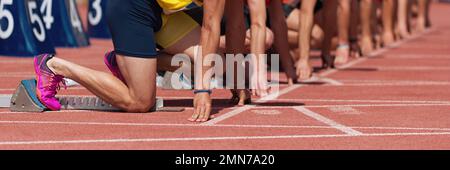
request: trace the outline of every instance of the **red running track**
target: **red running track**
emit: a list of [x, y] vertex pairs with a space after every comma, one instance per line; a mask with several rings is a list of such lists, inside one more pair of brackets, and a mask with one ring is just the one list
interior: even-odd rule
[[[450, 22], [446, 21], [445, 16], [450, 15], [450, 5], [436, 4], [433, 7], [433, 28], [424, 33], [398, 43], [393, 47], [376, 52], [373, 57], [356, 59], [338, 70], [323, 71], [317, 74], [317, 83], [305, 84], [288, 87], [283, 84], [280, 92], [257, 102], [253, 105], [242, 107], [233, 107], [225, 103], [230, 96], [226, 91], [220, 90], [214, 93], [214, 112], [216, 118], [204, 124], [191, 123], [186, 120], [192, 113], [191, 91], [172, 91], [158, 90], [158, 96], [166, 97], [167, 105], [174, 106], [187, 106], [187, 111], [179, 113], [161, 113], [137, 114], [82, 111], [34, 113], [12, 113], [5, 109], [0, 109], [0, 149], [450, 149], [450, 72]], [[21, 59], [9, 57], [0, 57], [0, 94], [11, 94], [21, 79], [33, 77], [32, 59]], [[71, 61], [97, 69], [106, 70], [102, 63], [102, 53], [112, 48], [110, 41], [93, 40], [91, 47], [80, 49], [57, 49], [58, 55]], [[63, 94], [91, 94], [83, 88], [78, 87], [62, 91]]]

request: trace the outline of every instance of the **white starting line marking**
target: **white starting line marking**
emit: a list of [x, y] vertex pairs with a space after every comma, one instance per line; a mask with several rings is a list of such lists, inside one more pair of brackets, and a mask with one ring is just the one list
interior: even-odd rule
[[[0, 121], [0, 124], [33, 124], [37, 125], [41, 124], [46, 125], [72, 125], [95, 126], [137, 126], [160, 127], [169, 126], [172, 127], [203, 127], [203, 125], [195, 124], [182, 124], [160, 123], [132, 123], [110, 122], [74, 122], [52, 121]], [[334, 127], [326, 126], [308, 126], [286, 125], [249, 125], [221, 124], [212, 125], [207, 127], [221, 127], [244, 128], [286, 128], [307, 129], [334, 129]], [[366, 127], [357, 126], [349, 128], [356, 129], [383, 130], [409, 130], [432, 131], [449, 131], [450, 133], [450, 128], [430, 128], [424, 127], [426, 128], [418, 127], [380, 127], [376, 126], [372, 127]]]
[[[277, 99], [274, 101], [282, 101], [280, 102], [286, 101], [303, 102], [307, 101], [318, 102], [348, 102], [367, 103], [402, 103], [407, 104], [411, 103], [416, 104], [414, 103], [421, 104], [450, 104], [450, 101], [419, 101], [399, 100], [365, 100], [363, 99], [359, 100], [335, 99], [308, 99], [296, 98], [294, 99], [289, 98], [285, 99]], [[304, 106], [307, 107], [309, 106]]]
[[[194, 141], [212, 141], [235, 140], [251, 140], [274, 139], [288, 139], [311, 138], [334, 138], [351, 137], [355, 137], [354, 135], [346, 134], [325, 134], [323, 135], [294, 135], [272, 136], [238, 136], [216, 137], [194, 137], [172, 138], [147, 138], [125, 139], [104, 139], [82, 140], [59, 140], [37, 141], [4, 141], [0, 142], [0, 145], [39, 145], [62, 144], [78, 144], [101, 143], [119, 143], [142, 142], [171, 142]], [[430, 133], [381, 133], [363, 134], [356, 137], [378, 137], [401, 136], [421, 136], [450, 135], [450, 132], [434, 132]]]
[[260, 109], [256, 110], [252, 110], [252, 112], [260, 115], [279, 115], [282, 113], [278, 110], [263, 110]]
[[382, 85], [389, 86], [409, 86], [428, 85], [450, 85], [450, 81], [423, 81], [417, 80], [419, 81], [411, 80], [339, 80], [342, 82], [346, 83], [345, 86], [384, 86]]
[[293, 108], [304, 114], [318, 121], [328, 125], [335, 128], [349, 135], [358, 136], [358, 135], [362, 135], [363, 133], [346, 126], [343, 125], [336, 122], [321, 115], [303, 107], [297, 107]]
[[11, 106], [10, 105], [10, 103], [12, 95], [1, 95], [0, 93], [0, 108], [7, 107]]
[[450, 106], [450, 104], [446, 103], [440, 104], [441, 103], [437, 103], [433, 104], [356, 104], [338, 105], [314, 105], [306, 106], [304, 107], [311, 108], [322, 108], [339, 107], [409, 107], [428, 106]]
[[385, 66], [381, 67], [369, 67], [380, 71], [445, 71], [450, 70], [450, 67], [434, 67], [416, 66]]
[[339, 106], [337, 107], [333, 107], [327, 108], [331, 111], [338, 114], [349, 115], [359, 115], [363, 113], [357, 110], [352, 107], [344, 106]]
[[339, 86], [343, 86], [344, 84], [342, 82], [329, 78], [322, 78], [322, 81], [327, 83], [331, 85]]
[[387, 56], [384, 58], [393, 59], [428, 59], [426, 60], [433, 59], [450, 59], [450, 55], [446, 54], [445, 55], [435, 54], [399, 54], [397, 55]]

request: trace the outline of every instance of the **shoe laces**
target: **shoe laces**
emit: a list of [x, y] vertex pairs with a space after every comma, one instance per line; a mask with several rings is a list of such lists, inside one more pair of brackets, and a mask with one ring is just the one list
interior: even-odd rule
[[55, 96], [57, 92], [58, 91], [62, 88], [60, 87], [63, 86], [65, 90], [66, 88], [67, 90], [67, 86], [63, 78], [63, 76], [56, 75], [53, 73], [44, 72], [43, 74], [46, 75], [43, 77], [47, 78], [46, 85], [45, 83], [43, 88], [49, 92], [48, 95], [53, 96]]

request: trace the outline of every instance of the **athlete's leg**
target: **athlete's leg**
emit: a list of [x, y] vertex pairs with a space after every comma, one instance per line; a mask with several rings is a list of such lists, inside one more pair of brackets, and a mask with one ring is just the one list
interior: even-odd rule
[[410, 37], [407, 25], [408, 11], [408, 1], [410, 0], [398, 0], [397, 3], [397, 20], [396, 31], [399, 37], [402, 38]]
[[323, 19], [321, 25], [322, 28], [324, 28], [325, 35], [324, 36], [324, 40], [322, 44], [322, 59], [323, 63], [322, 64], [323, 68], [326, 68], [333, 67], [334, 63], [333, 57], [331, 57], [332, 40], [336, 32], [336, 27], [334, 26], [336, 22], [336, 17], [338, 1], [324, 1], [324, 7], [322, 11], [323, 13]]
[[426, 28], [428, 28], [432, 26], [430, 15], [430, 11], [432, 0], [427, 0], [426, 7], [425, 18], [426, 16], [426, 25], [425, 23]]
[[374, 47], [372, 39], [372, 31], [371, 27], [372, 15], [372, 0], [361, 0], [360, 5], [360, 16], [361, 14], [360, 20], [362, 32], [361, 37], [361, 46], [363, 55], [369, 55], [374, 49]]
[[[155, 83], [156, 65], [156, 59], [147, 59], [127, 57], [118, 57], [118, 62], [124, 76], [129, 87], [122, 82], [122, 81], [110, 74], [87, 68], [56, 57], [47, 61], [47, 64], [54, 73], [74, 80], [105, 101], [128, 112], [148, 112], [155, 102], [155, 88], [150, 84]], [[150, 73], [148, 74], [142, 74], [144, 73]]]
[[339, 0], [338, 3], [338, 13], [337, 17], [338, 23], [338, 47], [336, 50], [336, 57], [335, 64], [343, 64], [347, 62], [350, 54], [349, 34], [350, 26], [350, 20], [351, 4], [351, 0]]
[[393, 26], [394, 20], [393, 22], [394, 15], [393, 10], [394, 12], [394, 0], [383, 0], [382, 18], [383, 26], [382, 41], [385, 46], [389, 46], [391, 44], [395, 41], [393, 29], [395, 27]]
[[[245, 26], [244, 5], [245, 1], [239, 0], [227, 0], [226, 5], [225, 14], [227, 19], [226, 30], [226, 36], [225, 40], [226, 52], [228, 54], [246, 54], [247, 49], [246, 48], [246, 30]], [[234, 79], [234, 86], [232, 91], [233, 97], [231, 98], [233, 103], [241, 106], [246, 104], [251, 99], [251, 95], [249, 91], [245, 89], [238, 89], [237, 74], [237, 69], [233, 64], [234, 73], [233, 77], [226, 77]]]
[[417, 23], [416, 30], [420, 32], [424, 31], [426, 29], [427, 7], [427, 0], [417, 0], [418, 2], [418, 10]]
[[268, 10], [269, 8], [269, 13], [271, 28], [274, 33], [274, 47], [275, 51], [279, 53], [281, 62], [281, 66], [282, 66], [288, 79], [288, 85], [292, 85], [296, 82], [297, 78], [293, 61], [290, 52], [288, 40], [287, 27], [286, 19], [285, 18], [281, 0], [272, 0], [269, 5]]
[[[84, 67], [59, 58], [37, 57], [35, 61], [44, 60], [39, 62], [44, 64], [48, 68], [48, 72], [55, 77], [59, 78], [63, 76], [74, 80], [84, 86], [90, 91], [112, 105], [129, 112], [147, 112], [155, 104], [155, 91], [156, 60], [154, 57], [156, 54], [155, 44], [153, 40], [153, 29], [158, 27], [159, 21], [155, 15], [159, 15], [161, 11], [156, 4], [143, 0], [139, 1], [122, 1], [109, 4], [107, 13], [110, 26], [116, 51], [119, 55], [117, 62], [127, 84], [112, 75]], [[137, 16], [124, 15], [130, 12], [136, 12], [135, 9], [145, 9], [142, 17], [132, 18]], [[128, 53], [138, 58], [126, 57], [121, 53]], [[56, 94], [56, 88], [52, 87], [46, 90], [54, 90], [50, 94]], [[124, 22], [129, 23], [125, 31], [123, 31]], [[50, 83], [55, 85], [52, 77]], [[40, 74], [37, 78], [41, 78]], [[138, 20], [142, 22], [135, 22]]]
[[354, 15], [351, 15], [350, 20], [349, 40], [350, 44], [350, 56], [357, 58], [361, 56], [362, 55], [361, 52], [360, 46], [358, 41], [359, 31], [359, 15], [355, 15], [360, 13], [359, 8], [359, 0], [351, 0], [351, 13], [354, 14]]

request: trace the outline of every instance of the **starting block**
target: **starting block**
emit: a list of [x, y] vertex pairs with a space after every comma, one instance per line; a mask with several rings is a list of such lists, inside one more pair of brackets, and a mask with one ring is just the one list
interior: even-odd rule
[[[17, 88], [14, 94], [10, 96], [0, 96], [0, 107], [9, 107], [12, 112], [43, 112], [48, 110], [38, 99], [35, 91], [36, 87], [36, 80], [32, 79], [28, 80], [22, 80], [20, 84]], [[120, 109], [114, 107], [110, 104], [104, 101], [97, 97], [93, 96], [56, 96], [61, 104], [61, 110], [86, 110], [109, 111], [120, 111]], [[172, 107], [164, 107], [164, 101], [161, 99], [157, 99], [155, 107], [150, 110], [150, 112], [179, 112], [184, 111], [184, 108]]]

